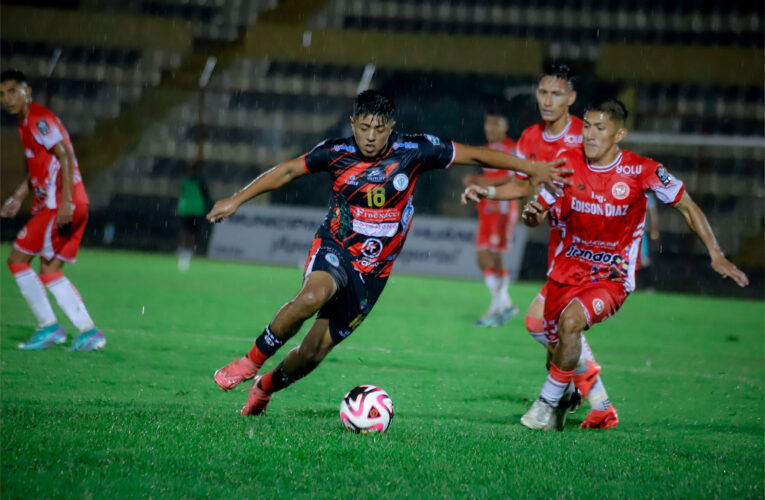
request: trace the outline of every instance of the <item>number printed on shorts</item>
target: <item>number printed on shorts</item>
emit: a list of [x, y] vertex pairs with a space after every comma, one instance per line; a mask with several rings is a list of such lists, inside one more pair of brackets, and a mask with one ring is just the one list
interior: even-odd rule
[[371, 187], [366, 190], [367, 195], [368, 207], [382, 207], [385, 203], [386, 199], [386, 195], [384, 187], [377, 187], [371, 188]]

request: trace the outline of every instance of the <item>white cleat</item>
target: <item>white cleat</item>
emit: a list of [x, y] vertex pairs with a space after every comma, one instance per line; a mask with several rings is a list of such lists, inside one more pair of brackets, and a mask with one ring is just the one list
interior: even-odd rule
[[532, 406], [520, 419], [521, 424], [533, 430], [542, 430], [547, 431], [555, 429], [559, 431], [563, 430], [568, 412], [566, 408], [556, 408], [551, 406], [545, 401], [540, 398], [535, 401]]

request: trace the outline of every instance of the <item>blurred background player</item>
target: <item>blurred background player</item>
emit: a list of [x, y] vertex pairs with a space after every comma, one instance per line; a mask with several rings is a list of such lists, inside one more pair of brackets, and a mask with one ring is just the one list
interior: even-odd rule
[[[247, 200], [282, 186], [301, 176], [325, 171], [330, 173], [333, 184], [328, 214], [317, 232], [310, 250], [301, 291], [283, 306], [255, 342], [249, 353], [215, 372], [214, 381], [223, 390], [229, 390], [246, 380], [256, 378], [241, 415], [258, 415], [264, 412], [273, 393], [285, 388], [314, 370], [334, 347], [350, 335], [368, 316], [384, 288], [396, 258], [404, 244], [414, 212], [414, 188], [420, 174], [428, 170], [445, 169], [454, 163], [462, 165], [482, 165], [536, 173], [549, 181], [554, 173], [549, 164], [533, 164], [505, 153], [444, 141], [430, 135], [393, 135], [396, 109], [392, 100], [379, 91], [364, 91], [357, 96], [350, 121], [353, 136], [340, 139], [325, 140], [306, 155], [281, 163], [260, 176], [232, 197], [217, 202], [207, 217], [211, 222], [218, 222], [231, 215]], [[271, 371], [255, 378], [262, 365], [316, 313], [319, 313], [299, 346], [289, 352], [283, 361]]]
[[[473, 324], [482, 327], [497, 327], [503, 325], [518, 313], [518, 309], [513, 303], [509, 294], [510, 277], [503, 263], [503, 253], [507, 252], [519, 214], [517, 200], [495, 200], [483, 199], [477, 203], [478, 225], [476, 233], [476, 241], [477, 263], [483, 275], [486, 286], [490, 293], [491, 301], [487, 312]], [[484, 131], [487, 142], [485, 147], [513, 155], [516, 142], [507, 136], [508, 124], [506, 117], [497, 110], [488, 110], [484, 122]], [[514, 176], [512, 171], [488, 168], [482, 168], [482, 175], [469, 175], [462, 178], [465, 186], [476, 185], [483, 187], [498, 186], [512, 181]]]
[[[32, 217], [18, 234], [7, 263], [21, 291], [38, 322], [39, 328], [28, 342], [19, 345], [20, 349], [37, 350], [66, 341], [66, 334], [58, 323], [47, 296], [45, 286], [53, 294], [61, 308], [81, 333], [70, 349], [85, 351], [99, 349], [105, 346], [106, 340], [94, 324], [77, 290], [61, 272], [65, 262], [74, 264], [88, 216], [88, 200], [68, 133], [55, 115], [44, 107], [32, 101], [30, 89], [22, 72], [8, 69], [0, 74], [0, 100], [7, 111], [18, 118], [18, 127], [27, 160], [29, 175], [0, 209], [0, 217], [14, 218], [29, 191], [33, 191]], [[40, 255], [40, 273], [39, 278], [29, 264], [35, 255]]]
[[[627, 134], [625, 126], [628, 111], [619, 100], [606, 99], [587, 106], [584, 117], [583, 134], [584, 148], [563, 153], [567, 166], [574, 169], [570, 185], [565, 188], [562, 197], [542, 188], [538, 197], [527, 205], [523, 213], [524, 223], [538, 225], [557, 201], [561, 200], [559, 220], [565, 224], [565, 232], [549, 266], [544, 315], [544, 325], [548, 340], [553, 346], [548, 375], [539, 397], [521, 419], [523, 425], [536, 430], [563, 429], [568, 410], [564, 397], [571, 392], [576, 368], [583, 351], [582, 332], [614, 315], [634, 289], [640, 263], [639, 254], [645, 225], [646, 191], [652, 191], [659, 200], [677, 209], [704, 245], [711, 259], [711, 266], [723, 278], [731, 278], [741, 287], [748, 285], [748, 277], [725, 257], [704, 214], [688, 194], [683, 183], [669, 174], [665, 166], [618, 147]], [[609, 399], [601, 400], [590, 396], [592, 410], [581, 424], [581, 428], [606, 428], [615, 426], [619, 418]]]
[[181, 223], [179, 239], [178, 260], [178, 270], [183, 273], [189, 269], [191, 260], [195, 253], [205, 251], [209, 232], [209, 225], [204, 217], [212, 205], [206, 182], [201, 175], [202, 161], [195, 161], [187, 171], [181, 183], [181, 192], [177, 206], [177, 212]]
[[[534, 160], [551, 161], [565, 151], [582, 148], [582, 121], [569, 112], [576, 99], [573, 70], [564, 64], [551, 64], [544, 68], [536, 90], [536, 98], [542, 121], [525, 129], [516, 145], [516, 156]], [[602, 369], [595, 360], [586, 338], [582, 335], [582, 353], [575, 370], [574, 382], [582, 397], [596, 402], [609, 399], [600, 375]], [[547, 285], [544, 285], [529, 307], [525, 321], [526, 329], [534, 339], [549, 350], [550, 346], [544, 327], [544, 308]], [[531, 190], [523, 173], [516, 173], [520, 186], [507, 185], [498, 187], [493, 191], [472, 186], [465, 190], [463, 198], [475, 199], [490, 196], [499, 199], [509, 199], [527, 195]], [[565, 231], [565, 225], [559, 221], [560, 205], [555, 205], [547, 213], [547, 220], [551, 227], [548, 246], [548, 271]]]

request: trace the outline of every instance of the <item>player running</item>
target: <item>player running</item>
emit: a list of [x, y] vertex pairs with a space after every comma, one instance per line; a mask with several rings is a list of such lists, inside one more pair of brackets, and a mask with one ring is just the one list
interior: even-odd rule
[[[572, 390], [571, 384], [582, 349], [582, 332], [614, 315], [635, 287], [642, 236], [645, 228], [646, 192], [652, 191], [658, 200], [679, 210], [707, 249], [713, 269], [724, 278], [731, 278], [741, 287], [749, 284], [746, 275], [725, 258], [703, 213], [687, 193], [682, 182], [669, 174], [663, 165], [618, 147], [628, 132], [624, 127], [628, 111], [619, 100], [607, 99], [588, 106], [584, 116], [583, 134], [584, 148], [565, 152], [560, 155], [574, 171], [571, 185], [565, 187], [562, 196], [542, 188], [536, 200], [528, 204], [523, 213], [524, 222], [532, 226], [540, 224], [547, 212], [559, 202], [559, 218], [566, 228], [548, 271], [547, 294], [544, 306], [544, 324], [547, 337], [553, 347], [548, 376], [539, 398], [521, 418], [522, 425], [538, 430], [563, 429], [567, 412], [562, 398]], [[602, 409], [593, 409], [582, 424], [583, 428], [606, 428], [618, 419], [615, 409], [605, 400]]]
[[[570, 114], [570, 107], [576, 100], [573, 71], [564, 64], [553, 64], [545, 67], [538, 84], [536, 98], [542, 121], [526, 129], [521, 136], [516, 147], [516, 155], [522, 158], [546, 161], [554, 160], [561, 152], [582, 148], [582, 120]], [[600, 375], [602, 369], [595, 359], [586, 338], [583, 334], [581, 355], [574, 372], [574, 383], [583, 398], [587, 399], [593, 410], [602, 410], [609, 399]], [[544, 285], [532, 302], [525, 317], [526, 329], [532, 337], [549, 351], [550, 345], [544, 329], [543, 316], [547, 285]], [[527, 196], [530, 191], [529, 182], [523, 182], [495, 187], [494, 191], [470, 185], [463, 195], [463, 200], [489, 197], [499, 200]], [[548, 248], [548, 268], [565, 230], [565, 225], [559, 221], [557, 204], [548, 213], [547, 219], [551, 227]], [[612, 427], [617, 426], [618, 420], [612, 419], [607, 424]], [[516, 178], [525, 179], [525, 174], [516, 173]]]
[[[526, 172], [537, 181], [549, 182], [565, 171], [548, 164], [534, 164], [501, 152], [444, 141], [430, 135], [393, 135], [395, 104], [379, 91], [365, 91], [357, 96], [350, 122], [354, 136], [324, 141], [307, 154], [280, 164], [260, 176], [234, 196], [217, 202], [206, 218], [212, 222], [218, 222], [235, 213], [240, 205], [251, 198], [280, 187], [303, 175], [325, 171], [330, 173], [333, 185], [328, 214], [316, 234], [306, 263], [302, 290], [283, 306], [258, 338], [247, 355], [230, 363], [215, 373], [214, 380], [222, 390], [229, 390], [246, 380], [255, 379], [247, 401], [240, 413], [244, 415], [257, 415], [263, 413], [273, 393], [287, 387], [313, 370], [335, 346], [352, 333], [370, 313], [385, 285], [395, 260], [402, 248], [414, 213], [414, 188], [420, 174], [429, 170], [449, 168], [452, 164], [479, 165]], [[270, 372], [256, 377], [263, 363], [300, 329], [303, 322], [318, 312], [317, 316], [299, 346], [289, 352], [282, 362]]]
[[[62, 310], [79, 330], [79, 336], [69, 350], [87, 351], [103, 348], [106, 343], [104, 336], [95, 326], [78, 292], [61, 271], [65, 263], [74, 263], [88, 217], [88, 200], [68, 133], [54, 113], [31, 100], [31, 89], [20, 71], [8, 70], [0, 73], [0, 100], [7, 111], [18, 118], [20, 135], [27, 159], [29, 175], [0, 209], [0, 217], [14, 218], [31, 188], [34, 197], [31, 218], [18, 234], [7, 263], [23, 295], [37, 320], [39, 327], [30, 340], [19, 345], [20, 349], [37, 350], [66, 342], [66, 334], [58, 323], [47, 296], [45, 286], [53, 294]], [[35, 255], [40, 255], [40, 273], [39, 278], [29, 264]]]
[[[502, 326], [518, 313], [518, 309], [513, 303], [508, 292], [510, 277], [503, 263], [503, 253], [507, 251], [519, 213], [517, 200], [492, 200], [482, 199], [477, 203], [478, 223], [476, 239], [477, 263], [482, 272], [486, 286], [491, 294], [491, 301], [487, 312], [473, 324], [482, 327], [497, 327]], [[510, 154], [514, 151], [516, 142], [507, 137], [508, 125], [507, 118], [497, 111], [490, 111], [485, 115], [484, 130], [487, 142], [485, 147]], [[489, 168], [483, 168], [482, 175], [467, 175], [463, 179], [465, 186], [476, 185], [484, 187], [501, 185], [513, 181], [514, 176], [512, 171]]]

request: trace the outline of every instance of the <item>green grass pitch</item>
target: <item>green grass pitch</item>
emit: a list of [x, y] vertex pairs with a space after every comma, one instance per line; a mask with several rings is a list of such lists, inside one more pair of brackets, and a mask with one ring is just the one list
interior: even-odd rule
[[[311, 375], [274, 397], [265, 417], [247, 418], [238, 415], [247, 393], [219, 391], [211, 379], [214, 370], [246, 352], [278, 308], [298, 290], [302, 273], [298, 269], [196, 260], [187, 274], [178, 274], [173, 256], [84, 250], [77, 265], [65, 268], [109, 342], [102, 353], [68, 353], [62, 345], [39, 352], [22, 352], [15, 347], [31, 335], [35, 323], [6, 267], [1, 277], [1, 488], [3, 498], [401, 498], [763, 498], [765, 413], [764, 310], [762, 302], [682, 295], [634, 293], [617, 315], [587, 334], [603, 371], [603, 379], [622, 422], [616, 430], [580, 431], [587, 405], [571, 416], [564, 433], [530, 432], [518, 420], [538, 394], [545, 377], [543, 349], [524, 332], [522, 316], [500, 329], [477, 329], [470, 324], [486, 305], [487, 293], [481, 283], [394, 275], [370, 318]], [[390, 393], [397, 414], [385, 435], [355, 435], [344, 430], [338, 416], [339, 401], [349, 389], [364, 382], [379, 385]], [[523, 310], [538, 290], [538, 282], [513, 285], [512, 295]], [[264, 367], [270, 370], [301, 337], [306, 328]], [[74, 329], [54, 304], [62, 325], [72, 334]], [[10, 249], [2, 246], [3, 262]]]

